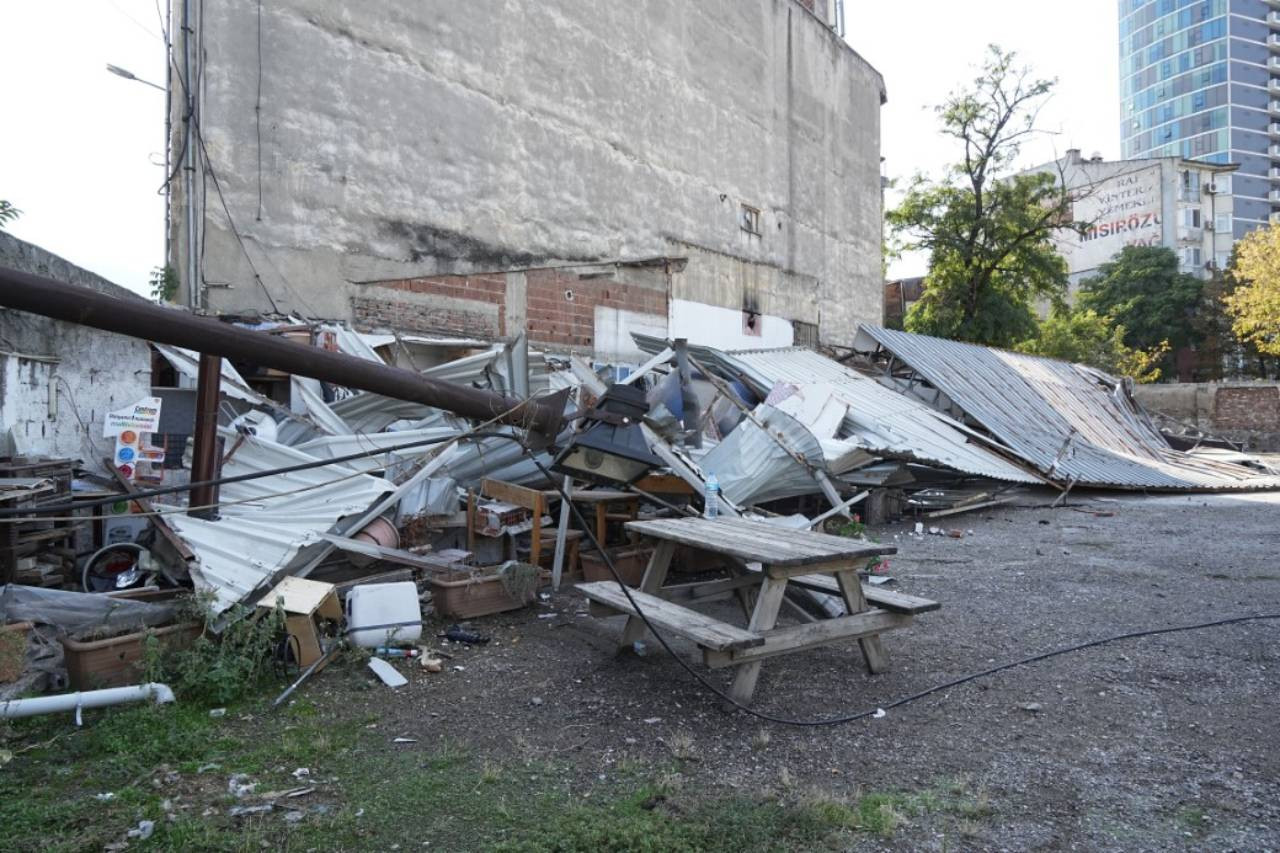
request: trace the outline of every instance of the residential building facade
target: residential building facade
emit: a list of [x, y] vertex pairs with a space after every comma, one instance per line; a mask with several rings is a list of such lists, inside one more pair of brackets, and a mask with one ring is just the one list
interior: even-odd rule
[[1280, 3], [1275, 0], [1119, 0], [1122, 127], [1122, 158], [1131, 159], [1172, 157], [1221, 164], [1238, 164], [1237, 173], [1219, 178], [1218, 197], [1232, 197], [1232, 233], [1236, 239], [1280, 215]]
[[1096, 155], [1087, 160], [1074, 148], [1063, 158], [1027, 171], [1050, 173], [1067, 187], [1072, 197], [1072, 220], [1081, 230], [1064, 229], [1054, 238], [1068, 266], [1072, 290], [1127, 246], [1164, 246], [1178, 254], [1183, 271], [1208, 279], [1215, 269], [1226, 267], [1234, 240], [1234, 200], [1230, 191], [1236, 166], [1173, 157], [1107, 161]]
[[629, 331], [685, 337], [724, 348], [850, 341], [859, 322], [878, 322], [882, 312], [880, 153], [881, 76], [838, 36], [842, 4], [833, 0], [599, 0], [473, 0], [451, 3], [225, 0], [207, 7], [175, 1], [173, 151], [192, 161], [182, 170], [193, 179], [173, 194], [174, 267], [180, 272], [182, 301], [199, 310], [222, 314], [275, 313], [351, 321], [359, 327], [495, 338], [526, 332], [537, 346], [619, 357], [634, 354]]

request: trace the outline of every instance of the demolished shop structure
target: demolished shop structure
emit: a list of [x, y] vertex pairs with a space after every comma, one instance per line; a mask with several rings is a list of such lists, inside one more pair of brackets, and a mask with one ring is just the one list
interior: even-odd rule
[[[798, 347], [729, 351], [637, 334], [635, 349], [653, 355], [639, 368], [531, 350], [524, 336], [496, 345], [474, 340], [420, 338], [455, 356], [416, 371], [390, 367], [396, 336], [362, 335], [338, 324], [287, 319], [248, 325], [185, 317], [149, 304], [121, 312], [122, 301], [63, 289], [50, 306], [36, 297], [62, 286], [24, 279], [0, 295], [0, 303], [138, 332], [167, 326], [155, 351], [180, 375], [200, 374], [200, 356], [173, 345], [181, 334], [199, 334], [227, 357], [239, 350], [311, 374], [267, 373], [253, 361], [223, 362], [218, 383], [218, 460], [222, 478], [256, 474], [254, 479], [223, 484], [212, 518], [191, 517], [183, 504], [160, 499], [149, 518], [181, 546], [160, 550], [169, 576], [212, 595], [216, 612], [250, 602], [288, 576], [306, 577], [347, 554], [427, 567], [424, 556], [371, 538], [372, 528], [427, 528], [443, 551], [471, 524], [462, 508], [486, 480], [550, 488], [531, 452], [550, 463], [547, 449], [531, 451], [522, 437], [533, 413], [562, 447], [561, 416], [588, 408], [607, 387], [604, 375], [642, 390], [650, 408], [641, 429], [651, 452], [697, 496], [712, 473], [720, 480], [726, 516], [785, 517], [782, 522], [805, 529], [851, 512], [874, 489], [923, 493], [940, 481], [973, 484], [986, 495], [1035, 484], [1177, 490], [1277, 488], [1280, 480], [1244, 466], [1172, 450], [1129, 396], [1125, 383], [1090, 368], [864, 326], [857, 335], [857, 350], [838, 360]], [[429, 405], [428, 401], [471, 399], [470, 419]], [[366, 375], [363, 385], [414, 399], [398, 399], [331, 380]], [[555, 538], [555, 566], [565, 558], [564, 535]], [[550, 519], [538, 518], [523, 533], [538, 532]], [[263, 391], [286, 391], [283, 401]]]
[[[823, 516], [846, 514], [866, 492], [867, 477], [891, 462], [925, 476], [913, 487], [910, 473], [898, 482], [907, 490], [928, 488], [928, 471], [948, 470], [962, 482], [993, 483], [993, 492], [1036, 484], [1194, 490], [1278, 488], [1280, 481], [1241, 466], [1171, 450], [1123, 391], [1123, 383], [1086, 367], [1034, 358], [1001, 380], [1003, 419], [973, 417], [957, 401], [970, 399], [956, 387], [957, 397], [903, 381], [902, 369], [879, 379], [810, 350], [791, 348], [735, 352], [688, 346], [695, 395], [713, 399], [698, 406], [701, 442], [673, 431], [667, 405], [680, 378], [670, 341], [638, 336], [637, 347], [657, 353], [645, 372], [630, 373], [625, 381], [646, 388], [652, 408], [646, 432], [651, 448], [699, 493], [709, 473], [720, 481], [726, 514], [755, 514], [759, 506], [812, 494], [831, 507]], [[213, 522], [177, 516], [170, 522], [193, 549], [192, 580], [215, 594], [220, 609], [252, 598], [287, 575], [306, 576], [334, 553], [360, 553], [351, 538], [379, 515], [403, 523], [423, 513], [443, 524], [458, 512], [460, 496], [486, 478], [544, 488], [549, 486], [520, 443], [493, 438], [457, 443], [446, 440], [467, 433], [469, 423], [439, 410], [356, 391], [327, 407], [337, 434], [326, 434], [307, 424], [308, 412], [282, 421], [273, 440], [264, 430], [224, 429], [224, 474], [271, 470], [304, 461], [317, 462], [366, 449], [370, 456], [223, 488], [221, 517]], [[592, 396], [607, 386], [582, 359], [564, 360], [530, 352], [532, 394], [567, 385]], [[494, 366], [509, 363], [511, 346], [484, 349], [437, 368], [480, 387], [504, 391], [513, 380]], [[998, 365], [1011, 354], [965, 345], [931, 366], [951, 377], [985, 360]], [[908, 345], [933, 345], [919, 336], [900, 334], [885, 338], [909, 353]], [[1106, 483], [1079, 476], [1101, 460], [1109, 464]], [[442, 444], [391, 452], [385, 448], [431, 438]], [[1007, 386], [1025, 374], [1026, 388], [1016, 398]], [[352, 354], [374, 357], [370, 350], [352, 340]], [[864, 326], [859, 342], [884, 332]], [[1036, 441], [1042, 449], [1052, 446], [1062, 454], [1036, 455]]]
[[1058, 484], [1167, 491], [1276, 488], [1279, 483], [1274, 477], [1260, 477], [1255, 469], [1173, 450], [1130, 394], [1126, 382], [1087, 366], [871, 326], [861, 327], [854, 348], [872, 357], [880, 367], [879, 378], [884, 385], [982, 431], [1008, 448], [1033, 471]]

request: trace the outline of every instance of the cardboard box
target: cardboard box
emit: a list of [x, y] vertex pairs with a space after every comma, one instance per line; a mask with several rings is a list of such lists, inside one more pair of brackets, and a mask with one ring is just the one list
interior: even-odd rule
[[301, 578], [291, 577], [284, 579], [259, 602], [259, 609], [272, 610], [279, 603], [285, 614], [285, 628], [291, 639], [291, 647], [297, 656], [299, 666], [306, 668], [324, 656], [322, 621], [328, 620], [340, 623], [342, 618], [342, 609], [338, 599], [335, 585]]

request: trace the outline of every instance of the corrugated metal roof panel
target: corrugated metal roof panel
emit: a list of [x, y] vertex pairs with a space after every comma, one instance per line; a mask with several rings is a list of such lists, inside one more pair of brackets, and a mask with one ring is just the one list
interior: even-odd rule
[[[331, 530], [339, 518], [366, 511], [377, 499], [395, 488], [387, 481], [360, 473], [348, 464], [335, 464], [221, 486], [220, 519], [212, 521], [172, 514], [167, 520], [197, 555], [192, 574], [198, 589], [213, 591], [217, 613], [238, 602], [288, 568], [304, 548], [321, 542], [320, 534]], [[228, 477], [316, 461], [310, 454], [256, 437], [241, 437], [224, 430], [229, 456], [223, 463], [222, 474]]]
[[[1085, 485], [1159, 489], [1225, 489], [1274, 488], [1280, 485], [1276, 478], [1258, 477], [1256, 472], [1238, 465], [1196, 458], [1172, 449], [1114, 378], [1081, 365], [863, 325], [858, 336], [857, 349], [871, 350], [878, 344], [945, 395], [956, 406], [1047, 477], [1059, 482], [1075, 482]], [[905, 392], [910, 391], [905, 381], [885, 378]]]
[[[689, 347], [695, 358], [709, 367], [717, 366], [728, 374], [746, 378], [758, 389], [768, 394], [778, 382], [801, 386], [819, 383], [832, 386], [833, 394], [849, 407], [838, 435], [877, 455], [947, 467], [968, 474], [1021, 483], [1039, 483], [1043, 481], [979, 443], [979, 439], [955, 421], [919, 402], [893, 391], [835, 361], [805, 348], [770, 349], [725, 353], [705, 347]], [[658, 352], [666, 342], [636, 335], [637, 343], [647, 351]]]

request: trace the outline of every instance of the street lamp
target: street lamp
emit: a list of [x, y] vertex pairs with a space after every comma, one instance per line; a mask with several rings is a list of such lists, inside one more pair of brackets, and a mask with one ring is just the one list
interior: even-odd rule
[[128, 80], [136, 81], [161, 91], [167, 92], [166, 88], [159, 85], [138, 77], [131, 72], [118, 66], [107, 63], [106, 70], [111, 73]]
[[648, 409], [644, 393], [636, 387], [617, 384], [610, 386], [591, 411], [586, 413], [585, 419], [589, 426], [574, 436], [554, 460], [552, 470], [603, 485], [629, 485], [663, 463], [650, 450], [641, 428], [642, 420]]

